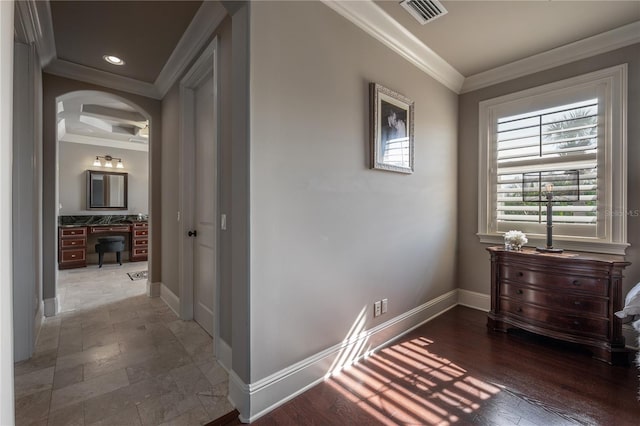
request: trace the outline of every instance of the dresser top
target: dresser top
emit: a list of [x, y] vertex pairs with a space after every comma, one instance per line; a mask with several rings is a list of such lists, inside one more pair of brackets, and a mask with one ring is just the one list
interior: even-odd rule
[[523, 247], [521, 251], [506, 250], [503, 246], [493, 246], [486, 249], [492, 253], [502, 253], [505, 255], [518, 257], [520, 256], [529, 258], [536, 257], [547, 259], [551, 261], [564, 261], [568, 260], [583, 261], [594, 261], [619, 264], [627, 266], [632, 263], [625, 261], [624, 256], [616, 255], [570, 251], [566, 250], [561, 253], [552, 253], [538, 252], [535, 248], [527, 247]]

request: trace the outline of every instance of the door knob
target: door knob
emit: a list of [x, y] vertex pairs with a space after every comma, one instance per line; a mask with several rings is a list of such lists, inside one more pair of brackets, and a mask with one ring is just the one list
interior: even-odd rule
[[197, 235], [197, 231], [195, 230], [191, 231], [188, 231], [188, 236], [192, 237], [190, 236], [192, 236], [196, 237]]

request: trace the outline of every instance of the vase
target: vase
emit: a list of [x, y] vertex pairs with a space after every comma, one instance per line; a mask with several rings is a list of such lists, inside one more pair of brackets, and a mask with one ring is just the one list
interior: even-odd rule
[[522, 247], [520, 244], [508, 242], [505, 242], [505, 250], [510, 251], [521, 251]]

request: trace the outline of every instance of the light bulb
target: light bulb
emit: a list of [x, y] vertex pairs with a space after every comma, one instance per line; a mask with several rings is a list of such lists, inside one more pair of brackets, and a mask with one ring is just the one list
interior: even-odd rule
[[98, 156], [96, 156], [96, 158], [93, 163], [93, 166], [96, 167], [100, 167], [101, 165], [100, 161]]
[[121, 159], [120, 159], [117, 164], [116, 167], [116, 168], [121, 169], [125, 168], [124, 167]]
[[113, 165], [111, 160], [107, 160], [105, 163], [104, 167], [111, 168], [113, 168]]

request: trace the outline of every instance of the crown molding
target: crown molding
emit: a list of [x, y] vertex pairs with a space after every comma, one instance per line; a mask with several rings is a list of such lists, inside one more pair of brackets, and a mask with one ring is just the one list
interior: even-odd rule
[[226, 10], [220, 2], [211, 2], [205, 1], [199, 9], [185, 32], [179, 41], [154, 83], [157, 91], [163, 97], [182, 74], [188, 65], [202, 49], [213, 33], [223, 20], [226, 15]]
[[15, 2], [18, 17], [20, 25], [19, 40], [29, 44], [35, 44], [39, 58], [41, 67], [48, 65], [56, 56], [56, 52], [50, 6], [48, 1], [23, 0]]
[[44, 70], [48, 73], [109, 88], [139, 95], [155, 99], [161, 99], [162, 97], [154, 84], [126, 77], [70, 62], [58, 59], [54, 59]]
[[549, 69], [627, 46], [640, 42], [640, 20], [636, 22], [578, 41], [532, 56], [486, 71], [465, 78], [460, 94], [476, 90], [520, 77]]
[[464, 81], [464, 76], [407, 30], [371, 0], [348, 2], [344, 2], [329, 0], [322, 0], [324, 4], [381, 42], [427, 74], [454, 92], [459, 93]]

